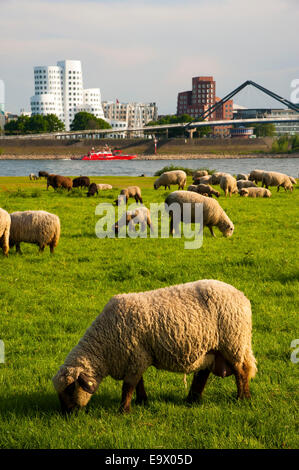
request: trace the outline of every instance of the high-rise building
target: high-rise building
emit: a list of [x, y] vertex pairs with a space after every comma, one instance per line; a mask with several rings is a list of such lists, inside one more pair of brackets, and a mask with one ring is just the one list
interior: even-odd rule
[[[212, 76], [201, 76], [192, 78], [192, 90], [178, 93], [177, 106], [177, 115], [187, 114], [194, 118], [198, 117], [201, 114], [206, 111], [219, 100], [221, 99], [216, 97], [216, 83]], [[208, 121], [233, 119], [233, 100], [229, 100], [214, 112], [207, 118]], [[223, 136], [228, 135], [230, 126], [218, 126], [214, 128], [214, 134]]]
[[110, 121], [116, 120], [117, 121], [124, 121], [128, 128], [144, 127], [147, 123], [153, 120], [157, 120], [157, 108], [156, 103], [120, 103], [117, 99], [116, 102], [108, 101], [102, 102], [105, 118]]
[[94, 114], [96, 117], [104, 119], [104, 115], [101, 103], [101, 96], [99, 88], [83, 89], [83, 82], [81, 61], [75, 60], [58, 61], [56, 66], [38, 66], [34, 67], [35, 95], [31, 97], [31, 107], [32, 115], [39, 114], [45, 115], [53, 113], [57, 115], [60, 120], [64, 122], [66, 130], [69, 130], [74, 117], [77, 112], [84, 111]]

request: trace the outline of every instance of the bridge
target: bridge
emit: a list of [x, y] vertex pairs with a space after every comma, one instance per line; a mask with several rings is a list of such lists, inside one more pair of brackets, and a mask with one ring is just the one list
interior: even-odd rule
[[[252, 81], [248, 80], [242, 84], [206, 110], [197, 117], [198, 121], [194, 122], [170, 124], [153, 126], [137, 127], [117, 129], [99, 129], [79, 131], [68, 131], [52, 133], [34, 134], [16, 135], [12, 136], [0, 135], [0, 139], [69, 139], [88, 138], [92, 139], [99, 138], [103, 138], [108, 135], [121, 133], [125, 133], [129, 137], [133, 134], [138, 132], [155, 134], [158, 130], [164, 130], [167, 132], [171, 129], [183, 128], [191, 137], [197, 128], [207, 126], [211, 127], [220, 126], [243, 125], [258, 123], [295, 123], [299, 122], [299, 106], [258, 84]], [[207, 119], [229, 100], [243, 89], [249, 85], [253, 86], [267, 95], [284, 105], [288, 108], [298, 113], [298, 117], [294, 117], [282, 118], [283, 117], [263, 118], [241, 119], [211, 121]]]

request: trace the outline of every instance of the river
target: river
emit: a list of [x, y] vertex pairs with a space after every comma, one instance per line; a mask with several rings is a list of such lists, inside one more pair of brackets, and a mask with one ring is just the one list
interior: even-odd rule
[[123, 161], [119, 160], [109, 161], [99, 161], [63, 160], [0, 160], [0, 176], [27, 176], [31, 173], [37, 174], [41, 170], [57, 174], [68, 176], [86, 175], [91, 176], [102, 176], [106, 175], [117, 176], [137, 176], [144, 174], [147, 176], [153, 176], [156, 171], [161, 169], [165, 166], [181, 166], [192, 169], [207, 168], [214, 170], [227, 172], [232, 174], [243, 173], [248, 173], [254, 169], [260, 169], [268, 171], [278, 171], [289, 175], [298, 178], [299, 168], [299, 158], [243, 158], [242, 159], [230, 158], [221, 159], [217, 158], [189, 160], [133, 160]]

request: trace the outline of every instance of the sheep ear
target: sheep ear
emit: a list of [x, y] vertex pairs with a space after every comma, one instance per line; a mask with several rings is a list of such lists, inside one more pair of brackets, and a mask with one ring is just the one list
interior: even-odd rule
[[91, 394], [93, 394], [96, 390], [97, 385], [92, 378], [89, 377], [83, 373], [80, 373], [80, 374], [77, 379], [80, 386], [83, 390]]

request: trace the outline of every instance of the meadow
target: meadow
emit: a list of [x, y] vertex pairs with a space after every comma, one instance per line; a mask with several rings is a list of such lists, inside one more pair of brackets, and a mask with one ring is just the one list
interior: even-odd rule
[[[17, 255], [13, 248], [6, 259], [0, 255], [0, 338], [5, 344], [5, 362], [0, 364], [0, 448], [45, 449], [209, 449], [283, 449], [298, 448], [298, 405], [299, 401], [298, 380], [299, 364], [291, 361], [291, 342], [299, 337], [298, 318], [299, 264], [298, 260], [299, 236], [298, 208], [299, 192], [298, 187], [291, 193], [273, 188], [271, 199], [242, 198], [237, 195], [225, 199], [222, 192], [219, 202], [235, 224], [235, 233], [228, 240], [215, 228], [216, 238], [212, 238], [208, 229], [204, 229], [203, 246], [196, 250], [184, 249], [184, 239], [138, 239], [100, 239], [95, 236], [96, 206], [101, 202], [113, 202], [121, 188], [134, 184], [141, 186], [145, 206], [155, 202], [162, 202], [170, 191], [152, 189], [154, 178], [120, 177], [93, 177], [92, 181], [112, 184], [114, 189], [88, 199], [84, 190], [69, 192], [46, 190], [46, 180], [29, 181], [28, 177], [0, 177], [0, 206], [8, 211], [42, 209], [57, 214], [61, 221], [61, 238], [53, 256], [47, 247], [41, 255], [36, 245], [21, 244], [23, 255]], [[122, 382], [108, 378], [103, 381], [87, 408], [67, 419], [61, 415], [58, 399], [51, 380], [66, 357], [110, 298], [118, 293], [143, 291], [199, 279], [217, 279], [233, 285], [244, 292], [251, 302], [253, 317], [253, 350], [258, 363], [258, 372], [251, 384], [251, 401], [237, 401], [234, 376], [223, 379], [210, 375], [201, 403], [189, 405], [185, 401], [187, 394], [182, 375], [149, 368], [143, 376], [150, 403], [145, 407], [136, 406], [133, 399], [131, 415], [118, 414]], [[193, 377], [187, 376], [188, 389]]]

